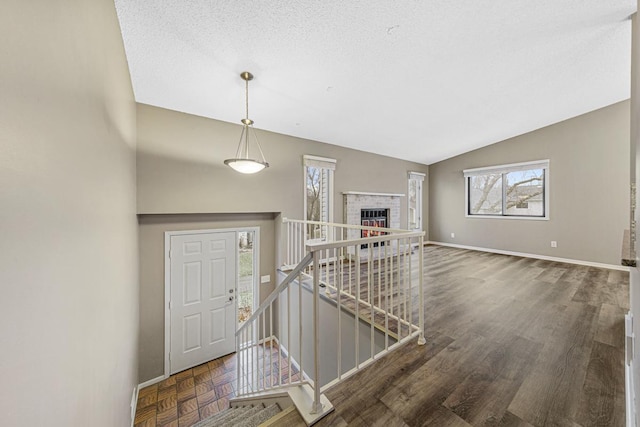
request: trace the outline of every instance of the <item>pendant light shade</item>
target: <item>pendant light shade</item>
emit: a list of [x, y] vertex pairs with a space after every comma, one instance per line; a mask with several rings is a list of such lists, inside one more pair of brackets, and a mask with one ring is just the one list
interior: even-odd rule
[[[238, 172], [246, 174], [251, 174], [256, 173], [270, 166], [266, 161], [257, 137], [255, 129], [253, 127], [253, 120], [249, 119], [248, 110], [248, 82], [253, 79], [253, 75], [249, 72], [245, 71], [239, 75], [245, 82], [245, 95], [246, 117], [241, 120], [243, 127], [235, 158], [225, 160], [224, 163]], [[261, 160], [257, 160], [250, 157], [250, 145], [252, 137], [260, 154]]]
[[224, 163], [232, 168], [238, 172], [246, 174], [251, 174], [256, 173], [260, 171], [266, 167], [268, 167], [268, 163], [264, 163], [251, 159], [227, 159]]

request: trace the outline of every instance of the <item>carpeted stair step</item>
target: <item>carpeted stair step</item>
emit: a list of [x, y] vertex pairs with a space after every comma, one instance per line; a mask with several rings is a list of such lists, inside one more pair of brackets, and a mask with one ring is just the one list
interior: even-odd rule
[[252, 407], [247, 411], [232, 418], [225, 420], [225, 422], [219, 425], [222, 427], [233, 427], [237, 426], [237, 424], [241, 422], [247, 418], [252, 416], [264, 409], [264, 405], [260, 404]]
[[192, 427], [256, 427], [281, 412], [280, 407], [276, 404], [272, 404], [267, 407], [263, 404], [252, 406], [247, 406], [230, 408], [197, 423]]
[[278, 414], [281, 410], [278, 404], [272, 404], [262, 409], [258, 412], [248, 418], [242, 420], [235, 425], [238, 427], [256, 427]]
[[209, 427], [226, 425], [230, 421], [240, 416], [240, 417], [252, 410], [254, 406], [246, 406], [240, 407], [229, 408], [195, 424], [193, 427]]
[[225, 419], [220, 423], [212, 425], [206, 425], [201, 427], [225, 426], [234, 426], [236, 421], [245, 418], [243, 417], [249, 416], [256, 412], [256, 408], [253, 406], [247, 406], [241, 411], [231, 409], [231, 415]]

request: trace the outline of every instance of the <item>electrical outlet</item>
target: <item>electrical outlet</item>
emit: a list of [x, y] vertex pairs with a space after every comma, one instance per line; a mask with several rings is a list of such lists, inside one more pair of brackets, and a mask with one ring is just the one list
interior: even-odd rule
[[557, 241], [551, 241], [551, 247], [553, 248], [557, 248]]
[[263, 275], [265, 276], [261, 276], [261, 282], [262, 284], [267, 283], [271, 282], [270, 281], [270, 275]]
[[455, 233], [452, 232], [451, 234], [451, 238], [455, 238]]

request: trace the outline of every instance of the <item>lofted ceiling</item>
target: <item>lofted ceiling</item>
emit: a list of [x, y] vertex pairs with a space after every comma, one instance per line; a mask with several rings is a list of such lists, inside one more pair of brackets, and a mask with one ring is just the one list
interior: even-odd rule
[[[238, 74], [250, 70], [256, 77], [250, 84], [250, 114], [256, 128], [429, 164], [576, 116], [630, 98], [631, 14], [636, 11], [636, 0], [375, 0], [359, 1], [259, 0], [115, 0], [137, 102], [235, 123], [244, 117], [244, 83]], [[265, 155], [271, 162], [269, 146], [264, 146]], [[237, 141], [230, 141], [231, 153]]]

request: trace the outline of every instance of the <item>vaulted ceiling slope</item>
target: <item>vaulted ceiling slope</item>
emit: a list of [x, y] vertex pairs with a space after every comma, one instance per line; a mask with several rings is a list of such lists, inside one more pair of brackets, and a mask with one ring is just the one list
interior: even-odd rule
[[250, 114], [257, 128], [429, 164], [628, 99], [630, 92], [631, 15], [636, 9], [636, 0], [322, 0], [280, 0], [260, 1], [238, 0], [115, 0], [137, 102], [236, 123], [244, 116], [244, 83], [238, 74], [246, 69], [257, 76], [250, 85]]

